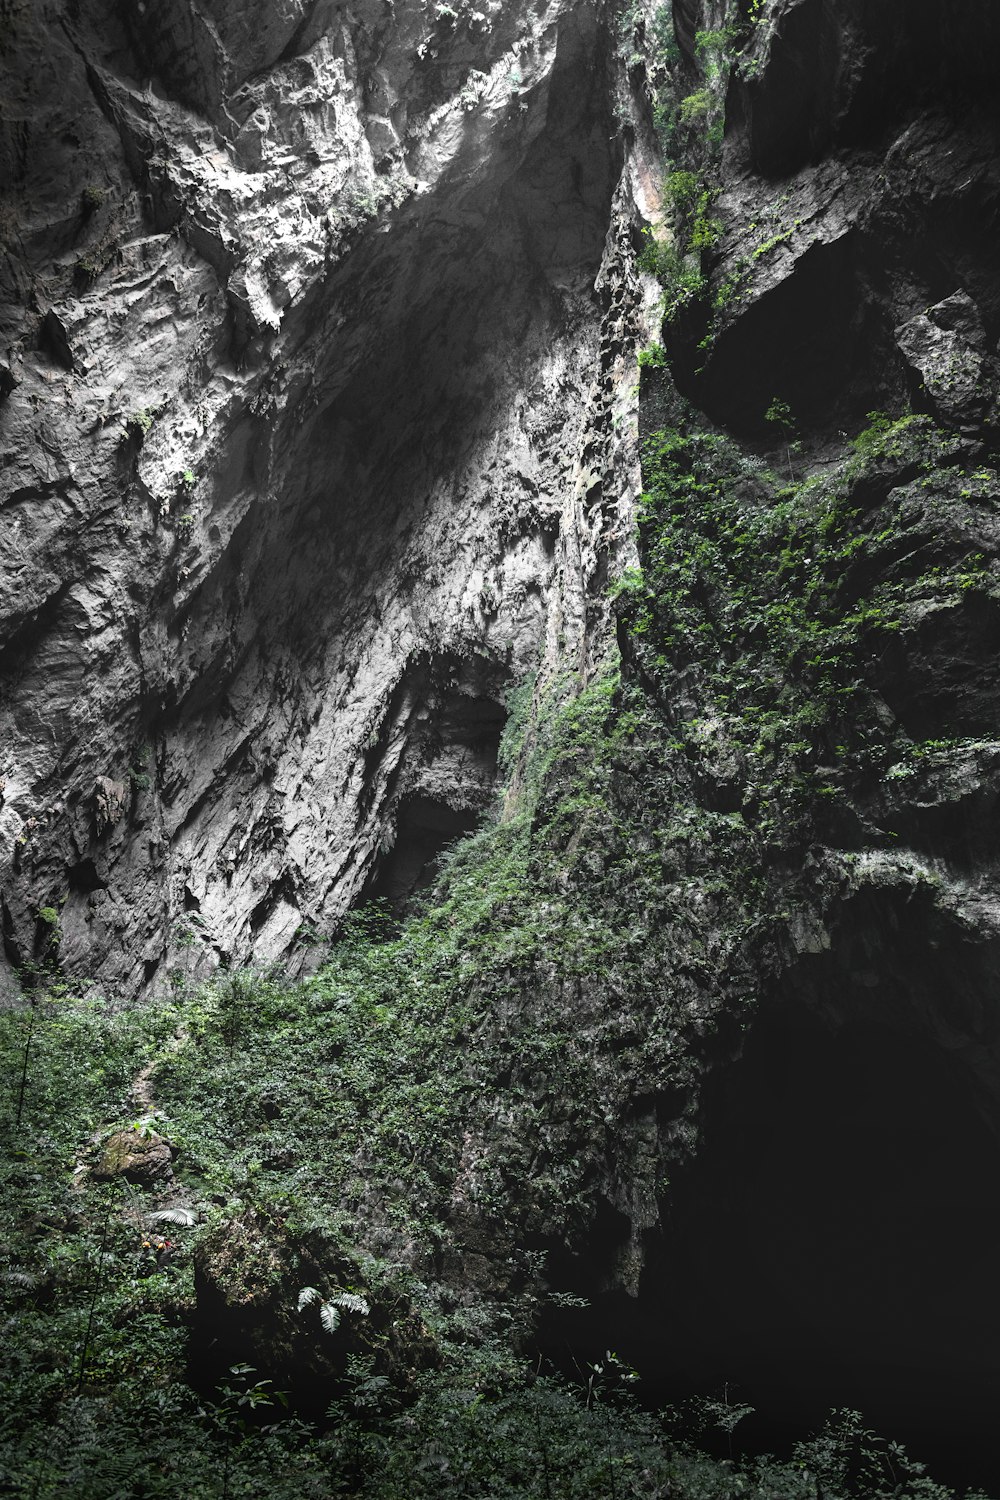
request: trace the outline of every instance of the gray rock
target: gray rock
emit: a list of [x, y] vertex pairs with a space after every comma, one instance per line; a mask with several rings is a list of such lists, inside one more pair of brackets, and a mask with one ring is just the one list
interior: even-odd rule
[[992, 394], [984, 378], [985, 331], [976, 304], [961, 290], [896, 329], [896, 341], [936, 412], [943, 421], [956, 424], [981, 417], [988, 406]]
[[168, 1143], [154, 1131], [131, 1129], [115, 1132], [104, 1142], [99, 1159], [91, 1174], [96, 1181], [110, 1181], [120, 1177], [133, 1184], [147, 1188], [159, 1186], [172, 1179], [172, 1151]]
[[[419, 867], [489, 807], [506, 688], [536, 668], [590, 670], [599, 651], [607, 559], [629, 553], [638, 474], [635, 441], [617, 442], [613, 422], [633, 422], [635, 345], [643, 338], [630, 246], [635, 166], [621, 163], [611, 98], [594, 63], [602, 38], [595, 6], [575, 0], [481, 7], [444, 26], [415, 1], [345, 6], [288, 4], [212, 6], [212, 21], [172, 2], [122, 27], [111, 4], [18, 12], [8, 62], [32, 147], [31, 173], [9, 137], [24, 252], [13, 254], [0, 319], [17, 378], [2, 404], [0, 627], [4, 634], [0, 835], [7, 963], [30, 956], [37, 909], [64, 892], [62, 962], [121, 998], [170, 986], [169, 973], [208, 973], [220, 959], [313, 963], [299, 931], [326, 935], [393, 862]], [[25, 290], [43, 279], [47, 293], [43, 336]]]

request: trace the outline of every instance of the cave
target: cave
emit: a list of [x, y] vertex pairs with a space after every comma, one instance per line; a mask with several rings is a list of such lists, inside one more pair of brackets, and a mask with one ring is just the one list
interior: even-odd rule
[[843, 143], [865, 146], [898, 121], [941, 99], [967, 110], [971, 99], [989, 99], [995, 90], [990, 60], [995, 53], [997, 16], [968, 0], [944, 8], [924, 0], [907, 5], [904, 20], [898, 7], [881, 0], [802, 0], [785, 9], [772, 39], [765, 77], [757, 73], [734, 88], [732, 119], [747, 127], [747, 141], [755, 168], [765, 176], [779, 181]]
[[[0, 1070], [10, 1079], [0, 1300], [8, 1349], [0, 1471], [22, 1500], [190, 1495], [510, 1496], [512, 1500], [943, 1497], [942, 1482], [998, 1491], [1000, 1058], [1000, 692], [1000, 116], [994, 78], [1000, 7], [876, 0], [165, 0], [0, 0], [5, 205], [0, 380]], [[789, 1472], [784, 1455], [840, 1407], [936, 1476], [876, 1485]], [[609, 1350], [637, 1371], [639, 1407], [604, 1399], [622, 1366], [591, 1379]], [[732, 1438], [697, 1422], [721, 1394], [748, 1409]]]
[[496, 786], [500, 741], [507, 714], [503, 701], [508, 679], [504, 666], [481, 658], [468, 661], [446, 653], [414, 661], [399, 683], [366, 759], [371, 780], [382, 770], [390, 798], [389, 820], [361, 899], [383, 902], [397, 917], [408, 913], [417, 894], [431, 887], [440, 869], [440, 859], [450, 844], [474, 832], [492, 808]]
[[995, 1266], [1000, 1246], [1000, 1205], [990, 1187], [1000, 1168], [999, 1143], [977, 1112], [962, 1073], [948, 1056], [895, 1026], [859, 1018], [834, 1029], [812, 1014], [788, 1005], [760, 1019], [739, 1062], [717, 1078], [707, 1113], [710, 1122], [697, 1170], [679, 1189], [671, 1206], [666, 1263], [660, 1272], [659, 1355], [668, 1383], [682, 1374], [702, 1387], [733, 1379], [758, 1411], [756, 1439], [772, 1442], [776, 1421], [807, 1428], [833, 1407], [855, 1407], [950, 1473], [967, 1460], [970, 1480], [986, 1481], [985, 1435], [1000, 1389], [996, 1352], [1000, 1322]]
[[680, 357], [677, 372], [678, 386], [716, 420], [751, 438], [766, 433], [765, 409], [774, 396], [790, 403], [799, 422], [810, 428], [858, 426], [872, 406], [897, 400], [902, 390], [903, 377], [883, 317], [882, 269], [860, 236], [848, 234], [830, 243], [805, 250], [792, 275], [780, 281], [719, 338], [703, 369], [689, 370], [676, 340], [667, 343]]
[[378, 872], [367, 893], [370, 899], [385, 901], [395, 913], [404, 913], [416, 893], [430, 885], [439, 866], [440, 857], [451, 843], [474, 831], [478, 820], [475, 814], [450, 807], [446, 802], [417, 794], [402, 802], [397, 812], [394, 848], [380, 861]]
[[690, 1167], [672, 1177], [661, 1206], [662, 1228], [648, 1235], [638, 1295], [608, 1290], [629, 1231], [628, 1219], [607, 1206], [594, 1222], [588, 1253], [574, 1260], [551, 1256], [550, 1279], [590, 1298], [590, 1307], [542, 1320], [542, 1348], [563, 1369], [580, 1368], [611, 1349], [640, 1372], [642, 1400], [655, 1409], [698, 1393], [747, 1403], [755, 1411], [738, 1426], [737, 1448], [770, 1452], [819, 1427], [834, 1408], [860, 1410], [875, 1429], [892, 1433], [937, 1474], [973, 1486], [997, 1485], [1000, 1469], [990, 1435], [1000, 1391], [1000, 1292], [995, 1271], [1000, 1253], [1000, 1147], [989, 1096], [997, 1081], [982, 1072], [993, 1025], [976, 1000], [996, 984], [983, 948], [944, 942], [918, 895], [905, 909], [894, 901], [853, 903], [850, 937], [828, 951], [804, 955], [762, 1005], [736, 1057], [716, 1068], [703, 1088], [701, 1140]]
[[915, 739], [930, 739], [950, 734], [991, 737], [1000, 726], [1000, 712], [995, 687], [995, 673], [981, 664], [980, 655], [985, 650], [993, 661], [1000, 646], [1000, 610], [991, 598], [964, 599], [952, 609], [928, 614], [910, 634], [905, 644], [893, 637], [878, 642], [879, 651], [872, 661], [873, 678], [889, 707]]

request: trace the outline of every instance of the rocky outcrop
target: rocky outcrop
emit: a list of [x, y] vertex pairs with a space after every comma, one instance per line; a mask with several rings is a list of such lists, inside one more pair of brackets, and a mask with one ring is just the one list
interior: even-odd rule
[[967, 357], [952, 349], [957, 329], [945, 330], [954, 371], [927, 384], [914, 354], [914, 333], [896, 333], [957, 293], [971, 298], [994, 342], [998, 308], [993, 237], [998, 191], [995, 169], [996, 127], [989, 104], [992, 85], [981, 64], [993, 22], [974, 7], [910, 7], [904, 27], [890, 7], [801, 2], [764, 7], [729, 77], [715, 214], [723, 234], [709, 256], [711, 295], [697, 313], [680, 320], [668, 339], [681, 387], [706, 411], [750, 438], [764, 436], [764, 412], [775, 397], [792, 404], [800, 423], [830, 436], [856, 429], [869, 409], [898, 406], [909, 393], [927, 410], [961, 366], [972, 401], [988, 405], [989, 376], [980, 379], [981, 354]]
[[158, 1134], [149, 1128], [141, 1129], [135, 1128], [116, 1132], [103, 1144], [99, 1159], [91, 1174], [96, 1181], [112, 1181], [118, 1178], [142, 1187], [160, 1187], [172, 1180], [171, 1164], [173, 1155], [170, 1145]]
[[610, 10], [594, 0], [546, 5], [309, 4], [196, 6], [179, 2], [146, 10], [99, 4], [14, 8], [4, 26], [11, 91], [2, 122], [9, 232], [4, 266], [3, 537], [3, 934], [8, 965], [32, 962], [36, 910], [60, 907], [62, 969], [128, 996], [248, 956], [302, 964], [360, 892], [412, 888], [431, 855], [487, 807], [506, 688], [547, 659], [587, 672], [609, 559], [628, 547], [637, 468], [629, 431], [638, 318], [629, 242], [644, 172], [612, 124], [617, 71]]

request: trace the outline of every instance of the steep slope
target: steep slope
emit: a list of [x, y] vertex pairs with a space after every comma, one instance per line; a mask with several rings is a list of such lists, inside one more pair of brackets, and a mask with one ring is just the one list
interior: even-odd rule
[[[664, 189], [673, 234], [651, 237], [643, 258], [665, 283], [664, 347], [644, 355], [645, 505], [638, 573], [623, 596], [622, 653], [677, 748], [666, 769], [686, 835], [662, 836], [661, 857], [695, 882], [684, 912], [714, 952], [713, 972], [689, 987], [688, 1015], [715, 1008], [714, 1040], [686, 1044], [710, 1064], [696, 1108], [694, 1165], [661, 1198], [634, 1304], [612, 1294], [602, 1328], [643, 1365], [656, 1361], [672, 1386], [729, 1375], [785, 1420], [846, 1400], [954, 1462], [988, 1462], [984, 1438], [999, 1389], [1000, 1306], [988, 1268], [1000, 1242], [1000, 1218], [984, 1185], [997, 1169], [1000, 890], [997, 885], [998, 707], [994, 665], [1000, 586], [998, 511], [998, 118], [988, 58], [998, 24], [979, 7], [784, 3], [733, 10], [678, 4], [674, 107], [658, 123], [673, 160]], [[650, 1099], [649, 1135], [674, 1152], [681, 1127], [677, 1099]], [[635, 1186], [613, 1193], [608, 1243], [636, 1240]], [[673, 1006], [686, 981], [670, 978], [663, 1003]]]

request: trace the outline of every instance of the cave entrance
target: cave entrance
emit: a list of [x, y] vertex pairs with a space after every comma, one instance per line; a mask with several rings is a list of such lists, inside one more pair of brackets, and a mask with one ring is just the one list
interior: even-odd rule
[[450, 844], [475, 831], [480, 819], [477, 812], [450, 807], [446, 802], [416, 793], [402, 802], [396, 814], [396, 843], [380, 863], [377, 877], [369, 887], [369, 899], [385, 901], [396, 914], [404, 914], [413, 898], [433, 884], [439, 869], [441, 856]]
[[404, 695], [402, 712], [407, 726], [407, 745], [397, 771], [387, 846], [376, 863], [365, 897], [384, 900], [398, 917], [405, 914], [414, 898], [436, 881], [443, 853], [453, 842], [474, 832], [494, 804], [500, 742], [506, 718], [503, 695], [507, 674], [506, 667], [477, 660], [466, 662], [444, 658], [431, 670], [424, 666], [409, 685], [411, 700]]
[[[817, 1428], [831, 1407], [858, 1408], [870, 1423], [951, 1481], [994, 1485], [1000, 1476], [992, 1433], [1000, 1398], [1000, 1149], [979, 1112], [966, 1074], [942, 1048], [894, 1026], [861, 1016], [837, 1022], [790, 1003], [760, 1016], [738, 1061], [720, 1070], [706, 1087], [704, 1143], [691, 1170], [671, 1188], [664, 1237], [649, 1251], [638, 1298], [598, 1293], [566, 1341], [581, 1364], [610, 1347], [639, 1368], [645, 1400], [656, 1406], [700, 1392], [718, 1393], [724, 1381], [757, 1410], [738, 1430], [745, 1447], [773, 1448]], [[607, 1224], [601, 1260], [621, 1227]]]

